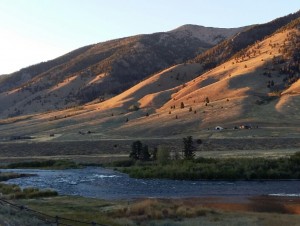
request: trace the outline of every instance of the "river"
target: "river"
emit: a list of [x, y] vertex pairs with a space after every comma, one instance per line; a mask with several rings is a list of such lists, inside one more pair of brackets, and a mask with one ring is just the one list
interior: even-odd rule
[[22, 187], [37, 187], [43, 189], [50, 188], [56, 190], [61, 195], [72, 195], [105, 199], [121, 199], [144, 198], [148, 197], [167, 198], [200, 197], [228, 197], [235, 196], [237, 197], [267, 195], [282, 196], [295, 196], [300, 197], [300, 180], [278, 181], [188, 181], [157, 179], [134, 179], [125, 174], [108, 169], [97, 167], [89, 167], [82, 169], [56, 170], [22, 169], [10, 169], [0, 170], [3, 172], [16, 172], [21, 173], [36, 174], [36, 176], [22, 178], [12, 179], [5, 183], [17, 184]]

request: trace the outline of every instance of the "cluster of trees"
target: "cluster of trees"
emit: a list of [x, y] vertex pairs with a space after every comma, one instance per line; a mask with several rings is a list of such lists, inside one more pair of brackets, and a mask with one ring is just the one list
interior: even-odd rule
[[[183, 146], [182, 153], [181, 157], [178, 151], [173, 151], [173, 155], [171, 157], [171, 151], [168, 147], [164, 146], [160, 146], [157, 148], [155, 148], [151, 151], [149, 151], [148, 145], [145, 145], [140, 141], [139, 140], [132, 143], [131, 147], [131, 151], [129, 155], [130, 158], [135, 161], [139, 160], [140, 161], [156, 161], [161, 164], [166, 164], [170, 159], [178, 160], [183, 158], [184, 159], [191, 160], [195, 158], [196, 147], [195, 147], [193, 138], [192, 136], [188, 136], [184, 138], [183, 139]], [[197, 143], [199, 144], [203, 143], [198, 140]]]
[[147, 145], [143, 145], [141, 141], [136, 141], [132, 143], [131, 147], [131, 151], [129, 157], [134, 160], [149, 161], [150, 159], [155, 160], [156, 158], [156, 154], [153, 150], [152, 155], [149, 152], [149, 150]]

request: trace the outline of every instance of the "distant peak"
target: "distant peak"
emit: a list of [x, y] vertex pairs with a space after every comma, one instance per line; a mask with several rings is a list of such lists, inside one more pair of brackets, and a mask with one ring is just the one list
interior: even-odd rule
[[201, 28], [205, 28], [205, 26], [190, 24], [187, 24], [180, 26], [174, 29], [169, 31], [170, 32], [175, 32], [184, 30], [197, 29]]
[[206, 43], [213, 45], [215, 45], [224, 40], [230, 37], [243, 30], [245, 28], [218, 28], [201, 26], [201, 25], [186, 24], [179, 27], [173, 30], [172, 30], [168, 32], [174, 34], [179, 37], [185, 37], [190, 36], [201, 40]]
[[225, 30], [238, 29], [242, 29], [240, 28], [227, 28], [213, 27], [209, 27], [200, 25], [190, 24], [187, 24], [180, 26], [174, 29], [169, 31], [170, 32], [175, 32], [187, 30], [195, 30], [193, 29], [200, 30], [212, 30], [210, 29], [219, 30]]

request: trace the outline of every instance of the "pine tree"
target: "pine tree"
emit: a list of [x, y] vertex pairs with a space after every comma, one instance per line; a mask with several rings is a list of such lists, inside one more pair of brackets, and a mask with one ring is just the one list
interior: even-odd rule
[[193, 140], [192, 136], [188, 136], [185, 138], [183, 138], [183, 142], [184, 146], [183, 153], [185, 159], [193, 159], [195, 157], [195, 153], [196, 149], [194, 145], [193, 144]]
[[150, 159], [150, 154], [148, 148], [147, 144], [146, 146], [145, 144], [142, 148], [141, 153], [139, 157], [139, 160], [144, 161], [149, 161]]
[[131, 151], [129, 157], [133, 159], [134, 160], [139, 160], [140, 158], [140, 157], [142, 150], [143, 146], [141, 142], [141, 141], [138, 140], [138, 141], [133, 142], [131, 146]]

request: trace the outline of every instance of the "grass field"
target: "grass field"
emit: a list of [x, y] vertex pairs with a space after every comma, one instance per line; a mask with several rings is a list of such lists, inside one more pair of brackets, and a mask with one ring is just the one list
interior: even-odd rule
[[[95, 199], [76, 197], [60, 196], [60, 197], [41, 199], [19, 200], [18, 203], [27, 207], [47, 214], [53, 216], [57, 216], [81, 221], [94, 222], [106, 225], [120, 226], [155, 225], [159, 226], [168, 225], [182, 226], [195, 225], [234, 225], [241, 225], [276, 226], [295, 226], [300, 225], [300, 202], [299, 198], [290, 199], [288, 200], [279, 198], [261, 197], [239, 200], [228, 198], [224, 200], [220, 199], [210, 198], [178, 199], [153, 199], [122, 201], [107, 201]], [[0, 216], [6, 217], [0, 219], [10, 219], [11, 222], [16, 221], [21, 218], [27, 218], [21, 213], [16, 214], [12, 217], [6, 207], [4, 209], [0, 204]], [[72, 222], [74, 226], [83, 224]], [[13, 223], [7, 225], [18, 225]], [[34, 223], [30, 225], [40, 225]]]

